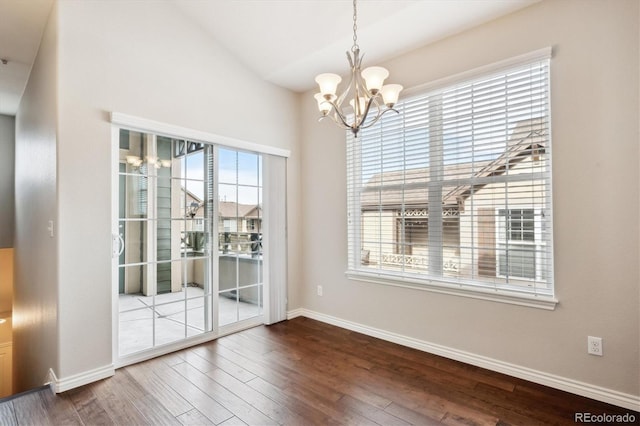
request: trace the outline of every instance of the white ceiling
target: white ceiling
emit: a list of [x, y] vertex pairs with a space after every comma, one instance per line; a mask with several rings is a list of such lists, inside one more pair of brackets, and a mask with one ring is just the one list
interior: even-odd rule
[[[348, 66], [345, 53], [352, 46], [352, 1], [346, 0], [171, 0], [182, 14], [199, 26], [261, 78], [294, 91], [305, 91], [313, 88], [315, 75], [322, 72], [344, 73]], [[363, 65], [372, 65], [432, 42], [528, 6], [541, 0], [358, 0], [358, 41], [364, 55]], [[15, 114], [30, 71], [53, 0], [0, 0], [0, 57], [10, 60], [7, 65], [0, 64], [0, 114]]]

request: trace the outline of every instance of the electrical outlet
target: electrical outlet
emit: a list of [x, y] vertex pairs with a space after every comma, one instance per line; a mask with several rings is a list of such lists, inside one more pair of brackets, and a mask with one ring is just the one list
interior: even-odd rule
[[318, 285], [317, 288], [317, 295], [319, 296], [323, 296], [323, 287], [320, 285]]
[[603, 356], [603, 349], [602, 338], [598, 337], [588, 336], [588, 353], [593, 355], [602, 356]]

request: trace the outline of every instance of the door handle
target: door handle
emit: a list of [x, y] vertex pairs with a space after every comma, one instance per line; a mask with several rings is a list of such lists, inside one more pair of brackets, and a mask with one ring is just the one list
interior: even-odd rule
[[115, 258], [119, 257], [123, 252], [125, 247], [125, 244], [124, 239], [122, 234], [112, 234], [112, 257]]

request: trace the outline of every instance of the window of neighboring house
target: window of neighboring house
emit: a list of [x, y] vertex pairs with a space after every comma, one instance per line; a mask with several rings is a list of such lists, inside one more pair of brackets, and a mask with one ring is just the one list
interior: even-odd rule
[[223, 223], [224, 232], [236, 232], [238, 231], [237, 226], [237, 220], [235, 219], [225, 219], [224, 218]]
[[[497, 217], [498, 223], [496, 235], [498, 242], [496, 249], [498, 263], [497, 272], [500, 277], [530, 280], [541, 279], [543, 272], [536, 261], [537, 253], [542, 252], [544, 248], [541, 244], [536, 244], [536, 234], [540, 237], [540, 232], [536, 233], [536, 224], [539, 226], [541, 220], [536, 220], [536, 213], [534, 209], [500, 209]], [[543, 213], [538, 211], [537, 216]]]
[[552, 256], [549, 85], [550, 48], [517, 59], [486, 68], [470, 77], [458, 78], [411, 93], [395, 106], [399, 114], [388, 113], [375, 125], [361, 130], [357, 138], [347, 133], [349, 260], [348, 275], [352, 278], [430, 287], [453, 288], [465, 292], [490, 292], [525, 298], [532, 295], [553, 297]]

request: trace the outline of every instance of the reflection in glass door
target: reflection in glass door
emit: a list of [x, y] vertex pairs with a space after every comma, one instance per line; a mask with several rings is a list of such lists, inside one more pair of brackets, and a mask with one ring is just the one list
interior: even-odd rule
[[213, 146], [130, 131], [122, 130], [120, 134], [119, 197], [119, 221], [118, 226], [123, 247], [119, 262], [119, 356], [121, 357], [212, 331], [213, 282], [211, 274], [212, 266], [213, 173]]

